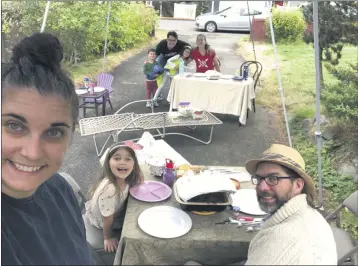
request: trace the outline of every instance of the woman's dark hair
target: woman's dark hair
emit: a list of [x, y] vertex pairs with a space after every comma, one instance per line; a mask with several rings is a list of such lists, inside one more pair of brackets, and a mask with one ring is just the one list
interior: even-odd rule
[[75, 91], [73, 82], [61, 67], [60, 63], [63, 58], [63, 48], [58, 39], [50, 33], [35, 33], [30, 36], [23, 39], [12, 49], [12, 56], [9, 63], [2, 63], [1, 79], [2, 85], [2, 96], [4, 99], [4, 91], [16, 88], [31, 88], [35, 89], [42, 95], [57, 95], [70, 102], [73, 121], [73, 131], [78, 118], [79, 110], [78, 106], [79, 102], [78, 97]]
[[174, 31], [170, 31], [167, 33], [167, 37], [168, 39], [170, 35], [171, 36], [177, 39], [178, 39], [178, 34]]
[[128, 146], [118, 145], [118, 143], [113, 145], [109, 148], [109, 151], [105, 157], [105, 159], [103, 165], [103, 172], [100, 178], [94, 186], [90, 189], [88, 194], [90, 199], [91, 198], [93, 197], [94, 193], [102, 181], [103, 179], [107, 177], [109, 179], [110, 183], [114, 184], [117, 189], [118, 192], [122, 192], [117, 188], [116, 182], [116, 178], [114, 174], [112, 172], [110, 166], [110, 160], [113, 156], [119, 149], [123, 149], [127, 151], [130, 155], [134, 161], [134, 165], [133, 170], [125, 180], [129, 187], [133, 187], [132, 186], [140, 183], [140, 179], [143, 174], [141, 170], [134, 150]]
[[203, 34], [199, 34], [199, 36], [198, 34], [196, 39], [197, 41], [199, 37], [203, 37], [205, 41], [205, 50], [208, 50], [210, 46], [207, 42], [206, 36]]

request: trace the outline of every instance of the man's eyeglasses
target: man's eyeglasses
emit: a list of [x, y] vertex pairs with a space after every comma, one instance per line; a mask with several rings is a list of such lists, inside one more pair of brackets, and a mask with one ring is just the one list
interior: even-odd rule
[[262, 177], [257, 175], [253, 175], [252, 177], [251, 175], [251, 180], [254, 185], [256, 185], [260, 183], [263, 179], [265, 181], [267, 185], [272, 186], [276, 186], [278, 183], [280, 179], [295, 179], [295, 178], [288, 176], [279, 177], [277, 176], [272, 176]]
[[172, 39], [168, 38], [167, 41], [172, 42], [176, 42], [177, 40], [176, 39]]

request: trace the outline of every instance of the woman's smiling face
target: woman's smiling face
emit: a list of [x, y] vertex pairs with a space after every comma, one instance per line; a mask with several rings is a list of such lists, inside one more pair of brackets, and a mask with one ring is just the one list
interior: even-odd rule
[[2, 167], [2, 192], [14, 198], [24, 198], [33, 194], [39, 186], [59, 170], [70, 142], [72, 133], [73, 120], [71, 114], [71, 106], [69, 101], [64, 100], [61, 96], [51, 95], [40, 95], [36, 89], [28, 88], [3, 88], [4, 92], [2, 102], [2, 157], [1, 161]]

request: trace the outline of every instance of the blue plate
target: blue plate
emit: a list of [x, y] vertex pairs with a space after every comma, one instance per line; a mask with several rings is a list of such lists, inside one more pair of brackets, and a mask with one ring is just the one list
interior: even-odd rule
[[235, 76], [231, 79], [240, 81], [244, 79], [242, 76]]

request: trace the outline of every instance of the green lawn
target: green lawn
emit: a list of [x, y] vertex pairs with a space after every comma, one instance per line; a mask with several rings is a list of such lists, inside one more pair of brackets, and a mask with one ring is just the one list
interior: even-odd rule
[[[279, 58], [279, 65], [284, 93], [288, 109], [294, 112], [301, 112], [309, 114], [314, 114], [315, 75], [314, 50], [311, 44], [308, 45], [303, 42], [299, 42], [294, 44], [277, 44], [277, 51]], [[264, 68], [260, 84], [261, 89], [258, 93], [257, 101], [261, 104], [275, 109], [281, 107], [281, 100], [278, 91], [278, 86], [273, 49], [271, 43], [255, 42], [257, 60], [263, 64]], [[346, 45], [343, 49], [342, 56], [338, 67], [344, 67], [351, 63], [357, 62], [358, 47], [350, 46]], [[248, 60], [254, 59], [252, 50], [252, 46], [247, 37], [239, 41], [239, 52]], [[325, 83], [335, 82], [334, 77], [329, 74], [323, 65], [323, 72]]]

